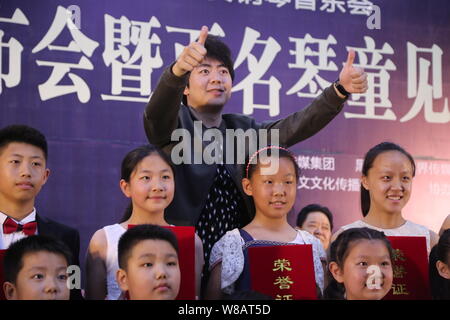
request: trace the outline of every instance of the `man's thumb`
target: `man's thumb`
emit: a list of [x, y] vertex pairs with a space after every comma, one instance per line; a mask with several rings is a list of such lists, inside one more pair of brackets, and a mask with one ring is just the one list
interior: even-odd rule
[[201, 29], [199, 37], [197, 43], [204, 45], [207, 37], [208, 35], [208, 27], [206, 26], [202, 26], [202, 29]]
[[355, 57], [355, 51], [352, 49], [350, 49], [348, 53], [348, 55], [346, 63], [346, 67], [351, 67], [353, 64]]

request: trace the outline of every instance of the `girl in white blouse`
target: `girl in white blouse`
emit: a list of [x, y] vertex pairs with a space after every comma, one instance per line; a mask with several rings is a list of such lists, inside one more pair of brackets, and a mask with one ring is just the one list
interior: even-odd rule
[[226, 233], [213, 247], [210, 259], [210, 276], [206, 294], [206, 299], [218, 299], [223, 298], [223, 294], [232, 294], [238, 291], [251, 291], [249, 279], [250, 275], [248, 264], [245, 257], [248, 246], [267, 245], [300, 244], [311, 244], [313, 249], [314, 266], [317, 286], [322, 290], [324, 274], [321, 259], [326, 260], [326, 255], [320, 241], [308, 232], [294, 229], [287, 221], [287, 215], [293, 206], [296, 198], [297, 182], [299, 175], [299, 170], [294, 156], [286, 149], [279, 147], [271, 146], [259, 150], [249, 159], [242, 183], [244, 192], [253, 198], [256, 211], [255, 216], [251, 222], [242, 229], [234, 229]]

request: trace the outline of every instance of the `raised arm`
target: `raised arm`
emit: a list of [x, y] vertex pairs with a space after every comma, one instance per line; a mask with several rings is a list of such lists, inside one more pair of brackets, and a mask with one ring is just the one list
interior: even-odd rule
[[144, 127], [149, 142], [159, 147], [162, 147], [170, 143], [170, 138], [173, 131], [178, 125], [178, 114], [184, 91], [186, 87], [188, 79], [188, 73], [201, 63], [206, 54], [206, 50], [204, 46], [205, 41], [208, 34], [208, 28], [204, 25], [200, 32], [199, 39], [185, 47], [175, 63], [166, 69], [161, 76], [157, 86], [151, 97], [149, 102], [146, 107], [144, 114]]
[[[283, 119], [273, 122], [264, 123], [262, 128], [273, 129], [279, 129], [280, 137], [280, 143], [287, 146], [291, 146], [310, 137], [315, 134], [327, 125], [342, 109], [347, 97], [339, 92], [334, 82], [330, 87], [326, 88], [310, 105], [303, 109], [294, 113]], [[346, 61], [339, 75], [339, 83], [347, 93], [364, 93], [367, 89], [367, 76], [363, 69], [352, 66], [355, 56], [355, 52], [351, 49]]]

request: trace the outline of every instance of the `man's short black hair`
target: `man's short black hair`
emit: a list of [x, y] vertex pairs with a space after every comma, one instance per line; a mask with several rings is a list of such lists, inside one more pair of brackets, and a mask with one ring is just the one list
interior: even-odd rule
[[48, 157], [48, 150], [47, 141], [45, 137], [41, 132], [36, 129], [26, 125], [11, 125], [0, 129], [0, 152], [1, 154], [1, 149], [14, 142], [19, 143], [24, 143], [32, 145], [39, 148], [43, 151], [46, 161]]
[[17, 275], [23, 267], [23, 258], [28, 254], [40, 252], [48, 252], [63, 256], [67, 262], [68, 267], [71, 263], [72, 259], [72, 254], [66, 245], [62, 241], [43, 235], [33, 235], [14, 242], [6, 251], [4, 259], [4, 275], [5, 281], [15, 283], [17, 279]]
[[[212, 35], [208, 35], [205, 41], [204, 47], [207, 51], [206, 57], [215, 59], [223, 63], [228, 70], [230, 75], [233, 82], [235, 76], [234, 67], [234, 63], [231, 56], [231, 51], [229, 47], [222, 41], [220, 37]], [[183, 94], [183, 104], [187, 106], [187, 97]]]
[[301, 209], [297, 217], [297, 219], [296, 226], [300, 228], [302, 227], [309, 214], [309, 213], [318, 211], [321, 212], [326, 215], [330, 223], [330, 230], [333, 230], [333, 216], [331, 212], [327, 207], [319, 205], [320, 204], [310, 204]]
[[144, 225], [139, 225], [127, 230], [121, 237], [119, 241], [118, 248], [118, 260], [120, 268], [126, 270], [127, 268], [128, 261], [131, 255], [132, 250], [136, 245], [142, 241], [149, 240], [161, 240], [169, 242], [178, 254], [178, 242], [176, 237], [174, 233], [170, 230], [166, 228], [160, 226], [148, 224], [142, 224]]

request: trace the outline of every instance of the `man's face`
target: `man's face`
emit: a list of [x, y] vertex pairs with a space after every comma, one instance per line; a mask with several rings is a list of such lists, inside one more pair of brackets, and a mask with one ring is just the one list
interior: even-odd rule
[[34, 205], [34, 199], [47, 180], [50, 171], [46, 167], [45, 157], [43, 151], [39, 148], [30, 144], [13, 142], [4, 147], [0, 151], [0, 203], [25, 203], [32, 202]]
[[227, 102], [231, 96], [232, 81], [230, 73], [227, 67], [221, 62], [216, 59], [208, 57], [205, 57], [201, 64], [194, 68], [190, 75], [189, 84], [185, 89], [183, 94], [187, 96], [188, 105], [196, 109], [201, 112], [203, 108], [222, 108]]
[[23, 256], [23, 266], [17, 276], [15, 285], [8, 283], [10, 288], [6, 292], [7, 299], [12, 300], [69, 300], [70, 295], [70, 291], [67, 285], [67, 269], [68, 265], [64, 256], [46, 251], [39, 251], [41, 252], [30, 253]]

